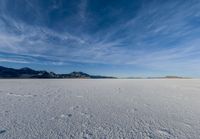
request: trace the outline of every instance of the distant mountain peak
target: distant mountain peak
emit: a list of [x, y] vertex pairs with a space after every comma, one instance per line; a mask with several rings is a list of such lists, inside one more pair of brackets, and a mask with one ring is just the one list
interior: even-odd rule
[[28, 67], [25, 67], [18, 70], [29, 70], [34, 71], [34, 70]]
[[24, 70], [30, 70], [32, 68], [26, 67], [24, 67], [20, 69]]
[[28, 67], [25, 67], [20, 69], [16, 69], [4, 67], [0, 66], [0, 78], [112, 78], [114, 77], [98, 76], [90, 75], [86, 73], [79, 71], [74, 71], [68, 74], [57, 74], [53, 72], [41, 71], [37, 71], [32, 69]]

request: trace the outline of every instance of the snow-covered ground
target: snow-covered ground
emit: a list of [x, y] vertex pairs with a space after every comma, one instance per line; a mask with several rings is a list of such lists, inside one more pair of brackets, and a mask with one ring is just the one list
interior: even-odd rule
[[0, 80], [0, 139], [80, 139], [132, 139], [130, 138], [139, 139], [199, 139], [200, 137], [200, 80], [190, 79], [179, 79], [175, 80], [165, 79], [141, 80], [115, 79], [103, 79], [99, 80], [85, 79], [69, 79], [59, 80], [33, 79], [13, 80]]

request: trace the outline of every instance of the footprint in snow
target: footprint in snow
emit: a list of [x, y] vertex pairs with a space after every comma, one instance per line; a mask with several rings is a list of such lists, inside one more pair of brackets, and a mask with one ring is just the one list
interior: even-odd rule
[[77, 105], [78, 106], [74, 106], [69, 109], [73, 110], [77, 110], [81, 107]]
[[0, 130], [0, 134], [2, 134], [6, 132], [6, 130]]
[[72, 117], [72, 114], [63, 115], [65, 114], [63, 114], [59, 117], [64, 118], [70, 117], [68, 118]]
[[156, 131], [162, 136], [167, 137], [171, 137], [173, 135], [170, 133], [171, 132], [165, 129], [161, 129]]
[[15, 94], [11, 92], [12, 93], [7, 93], [8, 96], [21, 97], [36, 97], [38, 95], [34, 95], [26, 94], [28, 95], [22, 94], [23, 95], [19, 94]]
[[92, 115], [89, 114], [85, 112], [83, 112], [79, 113], [83, 116], [85, 116], [87, 118], [92, 118]]
[[139, 110], [136, 108], [131, 108], [133, 109], [129, 109], [126, 111], [130, 114], [133, 114], [137, 112]]
[[85, 139], [91, 139], [93, 135], [90, 131], [86, 130], [85, 132], [82, 132], [82, 138]]

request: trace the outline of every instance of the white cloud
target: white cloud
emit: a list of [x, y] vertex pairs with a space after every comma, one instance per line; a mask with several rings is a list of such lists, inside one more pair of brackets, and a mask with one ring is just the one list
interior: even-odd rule
[[[138, 12], [138, 14], [128, 21], [118, 24], [92, 34], [81, 32], [77, 35], [75, 35], [66, 31], [62, 32], [57, 32], [46, 27], [30, 25], [18, 20], [15, 20], [4, 13], [4, 15], [1, 15], [4, 20], [0, 20], [0, 52], [4, 52], [16, 54], [23, 54], [37, 59], [41, 58], [45, 61], [51, 61], [52, 64], [57, 65], [62, 65], [68, 62], [93, 63], [108, 64], [133, 65], [147, 67], [154, 69], [164, 69], [171, 66], [171, 68], [177, 68], [182, 67], [194, 69], [195, 64], [199, 61], [200, 48], [199, 47], [200, 40], [198, 40], [200, 33], [200, 29], [195, 27], [191, 24], [187, 23], [194, 17], [197, 17], [200, 3], [194, 4], [188, 4], [177, 5], [180, 3], [174, 2], [175, 3], [170, 3], [157, 6], [155, 2], [148, 6], [144, 5]], [[84, 21], [87, 17], [87, 0], [82, 0], [79, 6], [79, 16]], [[6, 20], [12, 28], [8, 28], [4, 21]], [[33, 3], [29, 3], [30, 7]], [[14, 30], [13, 32], [8, 30]]]

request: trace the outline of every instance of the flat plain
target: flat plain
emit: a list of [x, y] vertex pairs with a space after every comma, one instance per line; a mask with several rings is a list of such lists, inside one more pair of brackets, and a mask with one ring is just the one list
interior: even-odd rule
[[200, 139], [200, 80], [196, 79], [95, 79], [8, 79], [2, 79], [0, 82], [0, 138], [3, 139]]

